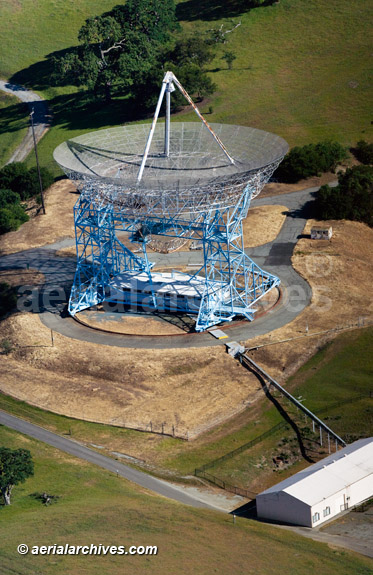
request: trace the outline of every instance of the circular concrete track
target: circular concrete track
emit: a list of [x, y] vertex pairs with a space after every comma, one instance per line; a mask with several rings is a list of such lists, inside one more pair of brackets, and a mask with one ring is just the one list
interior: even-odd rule
[[[67, 314], [66, 305], [76, 266], [75, 259], [56, 256], [56, 251], [67, 244], [73, 245], [73, 239], [39, 248], [1, 257], [0, 270], [30, 267], [44, 273], [46, 280], [38, 299], [44, 303], [39, 309], [32, 310], [39, 312], [42, 321], [46, 326], [63, 335], [78, 340], [112, 346], [153, 349], [203, 347], [221, 345], [221, 341], [215, 339], [207, 332], [175, 336], [129, 336], [102, 332], [81, 325]], [[310, 212], [317, 187], [301, 191], [253, 200], [252, 206], [275, 204], [288, 206], [288, 211], [282, 229], [274, 241], [255, 248], [248, 249], [247, 253], [261, 267], [280, 278], [284, 296], [280, 304], [263, 316], [251, 322], [226, 323], [221, 326], [230, 339], [242, 341], [270, 332], [289, 323], [310, 303], [312, 291], [308, 283], [296, 273], [291, 264], [291, 258], [294, 247], [301, 236]], [[185, 266], [198, 264], [202, 256], [197, 252], [176, 252], [166, 255], [152, 253], [152, 260], [159, 265]], [[46, 304], [42, 294], [53, 288], [59, 291], [60, 299], [50, 297], [51, 301]]]

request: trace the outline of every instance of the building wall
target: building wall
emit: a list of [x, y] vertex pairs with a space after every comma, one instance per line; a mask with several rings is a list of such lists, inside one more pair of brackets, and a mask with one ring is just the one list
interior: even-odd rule
[[259, 518], [269, 520], [306, 526], [311, 527], [312, 525], [311, 511], [310, 506], [299, 500], [284, 492], [279, 492], [264, 494], [259, 494], [256, 499], [257, 514]]
[[[326, 498], [311, 507], [303, 502], [282, 491], [276, 493], [264, 494], [258, 495], [256, 500], [258, 517], [264, 519], [289, 523], [311, 527], [316, 527], [338, 515], [343, 511], [356, 505], [373, 496], [373, 475], [369, 475]], [[318, 519], [314, 517], [318, 513]]]
[[[325, 499], [311, 507], [311, 514], [312, 526], [316, 527], [320, 525], [324, 522], [329, 520], [343, 511], [345, 507], [346, 499], [346, 488]], [[315, 521], [315, 515], [317, 512], [319, 515], [319, 519]]]
[[[325, 499], [321, 502], [313, 506], [311, 510], [311, 517], [314, 517], [315, 513], [319, 513], [320, 519], [317, 521], [313, 521], [313, 526], [317, 526], [346, 510], [366, 500], [373, 496], [373, 478], [371, 473], [370, 475], [348, 486], [344, 489], [334, 494], [330, 497]], [[324, 513], [329, 506], [330, 513]]]

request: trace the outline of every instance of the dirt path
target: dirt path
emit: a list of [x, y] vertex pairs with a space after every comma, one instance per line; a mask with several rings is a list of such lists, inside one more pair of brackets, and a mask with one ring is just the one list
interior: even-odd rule
[[[49, 127], [51, 118], [47, 103], [37, 94], [19, 85], [13, 84], [6, 81], [0, 80], [0, 90], [16, 97], [23, 102], [27, 103], [30, 111], [34, 109], [33, 121], [34, 120], [35, 135], [37, 142], [40, 140]], [[14, 162], [22, 162], [29, 154], [33, 148], [33, 139], [31, 126], [29, 127], [26, 136], [7, 162], [7, 164]]]

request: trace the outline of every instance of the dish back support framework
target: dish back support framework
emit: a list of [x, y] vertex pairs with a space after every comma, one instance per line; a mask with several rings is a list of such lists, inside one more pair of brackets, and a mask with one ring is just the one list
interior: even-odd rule
[[[278, 278], [263, 270], [248, 257], [244, 250], [242, 223], [247, 214], [251, 199], [258, 195], [289, 148], [283, 139], [273, 134], [249, 127], [214, 124], [208, 124], [172, 72], [166, 72], [152, 124], [143, 124], [117, 127], [84, 135], [61, 144], [54, 152], [55, 159], [69, 177], [75, 181], [81, 193], [74, 210], [77, 254], [78, 262], [69, 303], [69, 312], [73, 315], [82, 310], [110, 299], [110, 286], [115, 277], [126, 272], [146, 272], [152, 285], [152, 266], [146, 250], [148, 245], [157, 250], [157, 238], [163, 237], [162, 251], [171, 251], [190, 239], [202, 245], [203, 261], [199, 269], [192, 275], [185, 274], [185, 282], [204, 277], [204, 287], [196, 320], [196, 330], [201, 331], [220, 322], [230, 320], [239, 315], [253, 320], [256, 302], [280, 283]], [[202, 122], [170, 122], [170, 96], [176, 85], [194, 108]], [[131, 250], [122, 242], [121, 232], [129, 232], [131, 240], [141, 246], [142, 255]], [[163, 304], [155, 287], [147, 301], [149, 309], [162, 309]], [[165, 124], [157, 122], [164, 95], [166, 99]], [[186, 312], [184, 305], [175, 301], [173, 309]]]

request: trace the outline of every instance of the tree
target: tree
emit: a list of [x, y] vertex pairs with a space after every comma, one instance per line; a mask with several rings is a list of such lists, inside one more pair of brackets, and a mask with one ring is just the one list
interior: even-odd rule
[[275, 173], [275, 177], [281, 181], [287, 183], [295, 183], [302, 179], [313, 176], [317, 176], [326, 171], [334, 171], [339, 163], [346, 158], [346, 149], [337, 142], [328, 141], [315, 144], [309, 144], [302, 147], [293, 147], [284, 159]]
[[[28, 169], [24, 163], [16, 162], [7, 165], [0, 170], [0, 189], [4, 189], [11, 190], [19, 195], [20, 199], [23, 200], [36, 196], [40, 193], [40, 187], [37, 168], [35, 167]], [[46, 168], [42, 167], [40, 171], [44, 189], [48, 188], [53, 183], [54, 179], [50, 171]], [[7, 202], [10, 203], [18, 203], [16, 202]]]
[[20, 202], [20, 198], [19, 194], [15, 192], [10, 189], [0, 189], [0, 208], [8, 207], [9, 206], [15, 204], [19, 204]]
[[26, 481], [26, 479], [34, 474], [34, 467], [30, 451], [23, 449], [12, 450], [5, 447], [0, 447], [0, 489], [3, 497], [5, 505], [10, 505], [11, 492], [14, 486]]
[[[25, 200], [32, 197], [38, 196], [40, 193], [40, 185], [37, 167], [33, 167], [18, 176], [11, 182], [10, 186], [12, 190], [20, 195], [21, 200]], [[40, 167], [40, 174], [44, 189], [47, 189], [54, 182], [54, 178], [48, 169], [44, 167]]]
[[29, 216], [25, 212], [23, 208], [20, 204], [13, 204], [4, 208], [0, 208], [0, 235], [8, 232], [17, 230], [20, 226], [22, 224], [29, 220]]
[[54, 58], [54, 66], [55, 70], [53, 75], [55, 82], [68, 83], [79, 86], [85, 86], [96, 93], [104, 90], [106, 101], [110, 102], [113, 85], [127, 89], [133, 84], [141, 82], [143, 77], [156, 62], [158, 54], [168, 40], [171, 32], [176, 26], [175, 7], [173, 0], [128, 0], [125, 5], [116, 6], [112, 11], [102, 15], [87, 19], [79, 32], [78, 39], [81, 45], [60, 58]]
[[322, 186], [319, 191], [317, 196], [316, 207], [319, 219], [348, 219], [367, 223], [371, 227], [373, 227], [373, 167], [369, 166], [356, 166], [347, 169], [345, 173], [339, 175], [338, 180], [339, 182], [337, 187], [333, 188], [327, 185]]
[[228, 66], [228, 69], [232, 69], [233, 67], [233, 63], [236, 58], [236, 56], [233, 52], [229, 51], [225, 51], [224, 54], [221, 59], [225, 60]]
[[167, 56], [168, 60], [178, 67], [188, 64], [195, 64], [201, 67], [201, 68], [212, 61], [214, 57], [211, 47], [200, 35], [196, 35], [181, 38], [177, 41], [172, 49]]
[[356, 157], [361, 163], [369, 165], [369, 164], [373, 164], [373, 143], [367, 143], [366, 141], [362, 140], [357, 143], [357, 147], [353, 151]]
[[231, 33], [241, 25], [241, 20], [239, 23], [232, 25], [234, 26], [230, 29], [224, 30], [224, 22], [219, 28], [215, 29], [216, 28], [208, 30], [209, 34], [208, 43], [213, 44], [218, 44], [220, 43], [225, 44], [227, 41], [226, 35]]
[[18, 178], [27, 174], [27, 169], [25, 164], [21, 162], [14, 162], [7, 165], [0, 169], [0, 189], [11, 189], [16, 192], [13, 188], [13, 184]]
[[200, 99], [211, 94], [216, 90], [216, 86], [202, 68], [196, 64], [185, 64], [177, 69], [176, 72], [177, 77], [182, 84], [192, 96], [195, 95]]

